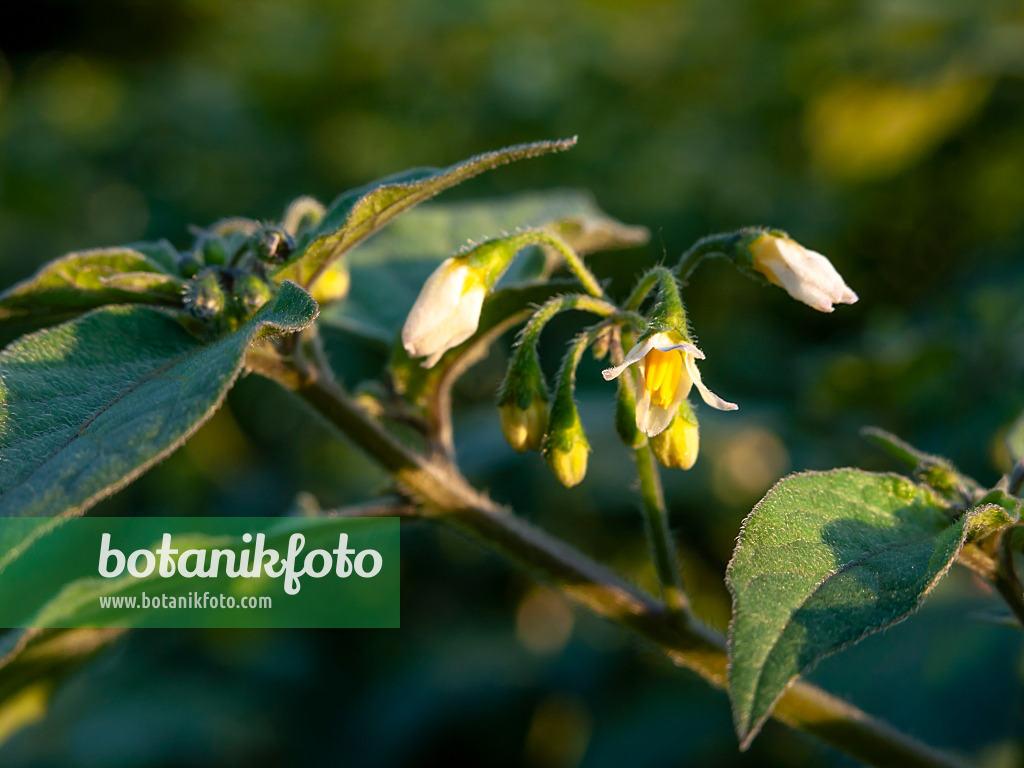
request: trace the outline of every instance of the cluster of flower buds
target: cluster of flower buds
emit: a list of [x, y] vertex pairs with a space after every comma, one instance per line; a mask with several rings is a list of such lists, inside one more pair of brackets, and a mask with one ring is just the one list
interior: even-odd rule
[[[587, 294], [569, 294], [556, 297], [537, 309], [524, 329], [498, 394], [498, 405], [503, 435], [516, 452], [540, 449], [558, 481], [570, 488], [585, 477], [590, 448], [574, 399], [576, 369], [587, 347], [594, 346], [596, 358], [610, 353], [614, 364], [603, 371], [604, 380], [619, 380], [615, 426], [625, 445], [638, 449], [647, 443], [662, 466], [690, 470], [699, 453], [699, 423], [687, 397], [694, 387], [706, 405], [725, 412], [739, 407], [717, 395], [704, 384], [696, 362], [706, 357], [692, 339], [675, 271], [657, 266], [642, 277], [632, 296], [621, 308], [611, 303], [589, 271], [573, 260]], [[410, 357], [426, 357], [425, 366], [434, 366], [447, 351], [464, 343], [476, 333], [484, 301], [517, 252], [530, 241], [522, 236], [491, 241], [444, 261], [428, 279], [406, 320], [401, 340]], [[679, 268], [689, 273], [703, 256], [727, 256], [743, 272], [785, 289], [791, 296], [820, 311], [831, 312], [837, 303], [853, 303], [858, 299], [825, 256], [805, 248], [778, 230], [744, 229], [734, 233], [706, 238], [685, 254]], [[537, 354], [539, 332], [556, 313], [579, 308], [603, 318], [570, 344], [551, 400]], [[646, 317], [637, 312], [655, 285], [660, 299]], [[631, 338], [625, 327], [640, 332], [635, 342], [623, 351], [623, 341]]]
[[248, 219], [237, 218], [224, 220], [198, 233], [195, 249], [179, 256], [179, 270], [187, 279], [183, 292], [183, 307], [196, 319], [215, 328], [236, 326], [261, 308], [273, 295], [274, 287], [268, 276], [268, 268], [289, 259], [295, 247], [294, 237], [279, 225], [264, 224]]

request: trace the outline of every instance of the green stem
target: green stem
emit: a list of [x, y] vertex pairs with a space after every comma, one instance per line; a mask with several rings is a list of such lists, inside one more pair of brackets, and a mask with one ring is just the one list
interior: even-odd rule
[[697, 241], [686, 251], [682, 255], [674, 271], [678, 274], [683, 281], [687, 281], [701, 261], [708, 257], [719, 256], [730, 257], [735, 246], [740, 239], [749, 234], [749, 230], [739, 230], [734, 232], [711, 235], [702, 238]]
[[[426, 515], [458, 527], [473, 538], [515, 560], [592, 611], [634, 631], [662, 648], [675, 662], [696, 672], [715, 688], [727, 687], [727, 658], [724, 638], [699, 624], [683, 624], [664, 606], [583, 554], [512, 515], [469, 485], [454, 465], [426, 459], [397, 440], [363, 410], [335, 383], [329, 371], [316, 371], [314, 375], [268, 364], [259, 369], [288, 387], [330, 423], [388, 471], [422, 504]], [[799, 681], [790, 686], [775, 707], [772, 717], [817, 737], [863, 761], [880, 766], [898, 765], [910, 768], [962, 768], [962, 763], [905, 735], [814, 686]]]
[[654, 286], [659, 285], [660, 302], [651, 321], [661, 323], [686, 333], [686, 312], [680, 294], [678, 281], [672, 271], [662, 266], [657, 266], [650, 269], [640, 280], [624, 306], [624, 311], [637, 311]]
[[520, 346], [525, 348], [531, 346], [535, 347], [544, 328], [556, 315], [564, 311], [575, 310], [586, 311], [604, 318], [613, 316], [620, 311], [614, 304], [591, 296], [580, 294], [566, 294], [551, 298], [538, 308], [524, 327], [521, 333]]
[[683, 618], [687, 617], [689, 604], [677, 558], [662, 487], [651, 449], [647, 442], [634, 449], [645, 518], [645, 529], [662, 592], [663, 598], [669, 609]]
[[593, 344], [609, 325], [609, 321], [605, 320], [590, 327], [581, 332], [569, 345], [569, 349], [565, 355], [558, 373], [558, 380], [556, 386], [556, 398], [572, 398], [575, 386], [576, 371], [586, 350]]
[[551, 233], [543, 231], [536, 231], [537, 243], [549, 245], [557, 251], [564, 259], [569, 267], [580, 281], [586, 291], [592, 296], [600, 298], [605, 297], [605, 293], [594, 275], [585, 265], [582, 258], [561, 238]]

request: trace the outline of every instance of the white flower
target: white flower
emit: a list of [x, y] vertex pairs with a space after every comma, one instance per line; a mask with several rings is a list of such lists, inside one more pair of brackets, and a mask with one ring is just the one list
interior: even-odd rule
[[822, 312], [832, 312], [834, 303], [853, 304], [859, 297], [847, 286], [839, 273], [824, 255], [808, 249], [788, 237], [764, 233], [749, 245], [754, 269], [764, 275], [768, 281], [783, 288], [794, 298]]
[[668, 427], [680, 406], [695, 384], [705, 403], [719, 410], [736, 410], [738, 406], [722, 399], [708, 389], [703, 383], [695, 361], [706, 357], [697, 347], [686, 341], [679, 331], [653, 333], [641, 339], [628, 353], [621, 364], [603, 371], [604, 378], [609, 381], [617, 377], [630, 365], [637, 364], [636, 424], [638, 429], [650, 437], [656, 436]]
[[446, 351], [457, 346], [472, 336], [477, 329], [483, 302], [487, 292], [483, 277], [479, 271], [468, 267], [465, 257], [449, 257], [435, 270], [424, 285], [406, 320], [402, 332], [402, 344], [411, 357], [428, 357], [423, 366], [429, 368], [436, 364]]

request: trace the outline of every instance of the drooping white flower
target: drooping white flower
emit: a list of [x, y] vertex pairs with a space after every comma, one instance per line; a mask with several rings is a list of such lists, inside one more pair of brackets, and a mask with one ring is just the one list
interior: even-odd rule
[[480, 271], [469, 266], [465, 257], [449, 257], [435, 270], [424, 285], [406, 320], [402, 332], [402, 344], [411, 357], [427, 357], [422, 366], [429, 368], [436, 364], [446, 351], [469, 339], [477, 330], [482, 306], [487, 290], [483, 276]]
[[695, 384], [705, 403], [719, 410], [735, 410], [739, 406], [724, 400], [712, 392], [704, 385], [696, 365], [696, 359], [704, 359], [704, 353], [691, 343], [687, 342], [680, 331], [653, 332], [642, 338], [626, 355], [621, 364], [603, 371], [603, 377], [609, 381], [619, 376], [631, 365], [637, 365], [636, 425], [638, 429], [650, 437], [656, 436], [668, 427], [679, 408]]
[[753, 268], [770, 282], [785, 289], [792, 297], [822, 312], [832, 312], [836, 303], [851, 304], [858, 300], [858, 295], [848, 287], [836, 269], [824, 255], [806, 248], [788, 237], [765, 232], [748, 246], [753, 260]]

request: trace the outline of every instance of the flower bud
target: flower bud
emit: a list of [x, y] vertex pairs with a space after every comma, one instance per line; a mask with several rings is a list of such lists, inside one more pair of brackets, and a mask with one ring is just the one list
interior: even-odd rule
[[613, 337], [614, 337], [616, 328], [613, 326], [608, 326], [610, 327], [597, 338], [591, 347], [591, 352], [594, 360], [601, 361], [608, 355]]
[[215, 270], [207, 268], [202, 270], [186, 284], [183, 300], [185, 308], [194, 316], [203, 320], [211, 319], [222, 312], [226, 305], [226, 298], [218, 274]]
[[546, 461], [559, 482], [568, 489], [582, 482], [586, 474], [590, 446], [581, 428], [578, 433], [566, 439], [548, 439], [544, 454]]
[[400, 340], [411, 358], [426, 357], [423, 367], [432, 368], [447, 351], [463, 343], [477, 331], [484, 299], [507, 269], [513, 257], [523, 246], [523, 234], [489, 241], [443, 261], [426, 281], [403, 326]]
[[751, 233], [752, 239], [747, 238], [746, 248], [752, 261], [750, 268], [773, 284], [783, 288], [794, 298], [822, 312], [832, 312], [836, 303], [852, 304], [859, 300], [826, 256], [806, 248], [777, 230], [757, 233]]
[[555, 476], [565, 487], [570, 488], [580, 483], [585, 478], [590, 447], [570, 391], [564, 391], [555, 399], [552, 409], [550, 430], [544, 440], [543, 449], [544, 457]]
[[424, 367], [433, 367], [447, 351], [466, 341], [476, 332], [487, 288], [479, 272], [469, 267], [463, 257], [449, 257], [437, 268], [424, 285], [404, 324], [401, 337], [403, 346], [412, 358], [425, 357]]
[[628, 375], [618, 378], [619, 384], [615, 416], [615, 426], [617, 434], [625, 445], [630, 448], [637, 448], [644, 444], [645, 436], [637, 427], [635, 414], [636, 406], [635, 388], [632, 380]]
[[244, 274], [237, 278], [232, 291], [234, 303], [244, 317], [250, 316], [262, 307], [271, 297], [271, 289], [264, 281], [252, 274]]
[[200, 249], [203, 263], [209, 266], [222, 266], [227, 264], [230, 259], [227, 245], [222, 237], [212, 236], [202, 238]]
[[699, 428], [696, 420], [691, 411], [687, 414], [682, 407], [668, 428], [650, 439], [651, 448], [659, 463], [668, 468], [676, 468], [687, 470], [693, 467], [698, 457], [699, 445]]
[[339, 261], [326, 270], [313, 284], [310, 292], [315, 301], [321, 305], [342, 300], [348, 295], [351, 282], [349, 269], [343, 261]]
[[293, 239], [289, 233], [281, 227], [273, 226], [267, 226], [255, 234], [254, 249], [257, 256], [261, 261], [272, 263], [279, 263], [285, 261], [291, 254], [294, 249], [295, 244]]
[[197, 256], [189, 252], [184, 252], [178, 255], [177, 265], [177, 269], [180, 275], [186, 279], [194, 277], [202, 268], [203, 265]]
[[506, 440], [517, 453], [523, 453], [529, 450], [540, 450], [548, 421], [548, 410], [547, 401], [536, 396], [524, 410], [517, 402], [512, 401], [499, 406], [499, 412], [502, 432]]
[[528, 450], [540, 450], [548, 425], [548, 395], [545, 380], [541, 370], [535, 346], [529, 343], [522, 343], [516, 350], [499, 390], [498, 401], [502, 432], [509, 444], [520, 454]]

